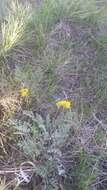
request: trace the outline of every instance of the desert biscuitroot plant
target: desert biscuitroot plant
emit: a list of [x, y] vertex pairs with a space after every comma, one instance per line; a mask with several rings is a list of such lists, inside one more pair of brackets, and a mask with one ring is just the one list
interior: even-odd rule
[[[30, 161], [34, 163], [35, 167], [35, 171], [38, 176], [41, 176], [42, 179], [47, 190], [48, 189], [59, 189], [57, 188], [61, 185], [59, 181], [59, 180], [61, 176], [66, 176], [66, 168], [62, 162], [61, 163], [62, 155], [62, 150], [66, 145], [70, 137], [68, 136], [73, 133], [73, 128], [74, 124], [76, 128], [76, 120], [75, 113], [68, 111], [64, 113], [59, 114], [56, 119], [50, 119], [49, 115], [44, 119], [39, 115], [34, 116], [33, 112], [28, 111], [24, 111], [23, 114], [27, 117], [25, 122], [23, 121], [14, 121], [15, 126], [21, 135], [18, 145], [24, 152]], [[69, 168], [71, 167], [71, 163], [70, 165], [68, 161]]]

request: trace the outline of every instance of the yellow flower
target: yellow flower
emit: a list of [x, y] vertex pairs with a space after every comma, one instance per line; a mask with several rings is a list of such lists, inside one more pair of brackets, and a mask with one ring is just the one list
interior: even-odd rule
[[62, 107], [66, 109], [70, 109], [72, 106], [72, 102], [68, 100], [62, 100], [57, 102], [56, 103], [57, 107]]
[[28, 96], [29, 92], [29, 89], [27, 88], [21, 88], [19, 92], [21, 97], [24, 97]]

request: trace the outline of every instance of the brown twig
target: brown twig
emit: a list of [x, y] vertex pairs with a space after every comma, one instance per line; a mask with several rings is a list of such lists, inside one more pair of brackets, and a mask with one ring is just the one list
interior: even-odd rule
[[[1, 171], [0, 169], [0, 175], [3, 175], [16, 173], [20, 172], [20, 167], [18, 168], [8, 168], [4, 169], [4, 167]], [[30, 172], [36, 170], [32, 167], [24, 167], [22, 168], [24, 172]]]

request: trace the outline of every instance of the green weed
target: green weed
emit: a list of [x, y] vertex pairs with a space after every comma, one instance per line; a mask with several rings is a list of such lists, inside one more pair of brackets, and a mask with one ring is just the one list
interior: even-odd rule
[[40, 66], [34, 70], [32, 66], [30, 65], [32, 64], [27, 64], [23, 66], [17, 66], [15, 70], [15, 80], [18, 84], [19, 83], [20, 86], [23, 86], [28, 87], [31, 96], [35, 96], [35, 98], [38, 94], [40, 89], [39, 85], [42, 80], [43, 76], [43, 72]]
[[100, 145], [101, 145], [102, 141], [103, 142], [105, 135], [104, 131], [100, 128], [98, 128], [95, 134], [95, 138], [94, 136], [95, 140], [95, 142]]
[[85, 152], [83, 149], [81, 149], [80, 154], [80, 161], [78, 165], [77, 166], [76, 172], [73, 174], [76, 175], [76, 178], [78, 182], [78, 185], [75, 187], [78, 188], [80, 190], [90, 190], [90, 186], [92, 183], [96, 178], [96, 169], [95, 171], [94, 166], [96, 162], [96, 157], [89, 155], [86, 153]]

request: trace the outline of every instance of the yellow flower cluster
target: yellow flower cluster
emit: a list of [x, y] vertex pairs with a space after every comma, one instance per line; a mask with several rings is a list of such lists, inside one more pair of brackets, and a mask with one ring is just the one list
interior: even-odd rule
[[59, 100], [61, 101], [57, 101], [56, 104], [58, 108], [61, 107], [65, 108], [66, 109], [70, 109], [72, 106], [72, 102], [68, 100]]
[[[65, 99], [61, 100], [60, 100], [56, 102], [56, 105], [59, 109], [61, 107], [65, 109], [70, 109], [73, 105], [72, 101]], [[21, 88], [19, 92], [21, 97], [27, 97], [29, 94], [29, 89], [27, 88]]]
[[19, 91], [21, 97], [27, 97], [29, 93], [29, 89], [27, 88], [21, 88]]

